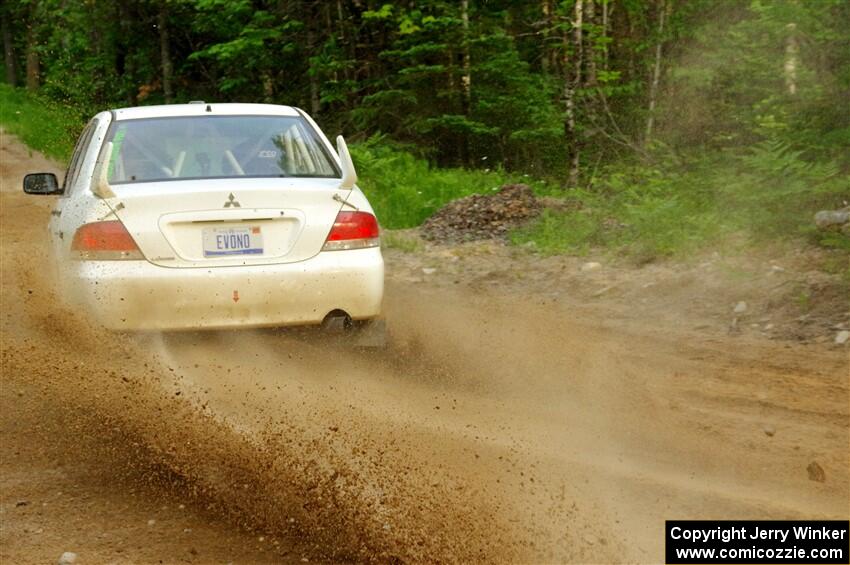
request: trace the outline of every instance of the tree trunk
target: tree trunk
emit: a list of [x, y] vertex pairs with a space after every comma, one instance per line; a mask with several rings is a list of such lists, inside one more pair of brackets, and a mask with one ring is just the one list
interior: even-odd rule
[[[338, 21], [338, 28], [340, 44], [341, 49], [347, 59], [351, 60], [351, 50], [349, 46], [349, 42], [347, 37], [346, 22], [342, 1], [341, 0], [337, 0], [336, 4]], [[345, 64], [343, 67], [343, 78], [348, 81], [349, 78], [349, 65]]]
[[558, 15], [558, 10], [553, 0], [541, 0], [542, 26], [542, 40], [543, 44], [542, 51], [541, 67], [544, 72], [556, 76], [561, 76], [565, 71], [561, 68], [562, 58], [559, 49], [555, 46], [558, 36], [556, 22]]
[[134, 25], [130, 6], [123, 2], [117, 3], [118, 10], [119, 26], [122, 36], [118, 41], [117, 46], [119, 66], [117, 70], [121, 76], [122, 81], [125, 86], [126, 92], [125, 96], [128, 106], [134, 106], [138, 105], [138, 88], [136, 84], [136, 76], [134, 60], [131, 54], [132, 47], [131, 31]]
[[613, 0], [602, 0], [602, 20], [601, 35], [603, 39], [602, 66], [603, 70], [607, 71], [609, 68], [609, 55], [607, 37], [608, 36], [610, 12], [609, 5]]
[[4, 57], [6, 82], [12, 86], [17, 86], [17, 81], [16, 64], [15, 60], [13, 39], [12, 38], [8, 8], [4, 7], [0, 8], [2, 20], [2, 32], [4, 48]]
[[[637, 49], [633, 48], [628, 49], [628, 79], [632, 81], [643, 78], [642, 73], [638, 73], [637, 56]], [[625, 9], [622, 16], [626, 18], [628, 32], [626, 37], [633, 38], [638, 37], [637, 31], [635, 23], [636, 16], [627, 9]]]
[[33, 2], [30, 6], [29, 17], [27, 24], [27, 30], [26, 41], [27, 45], [26, 54], [26, 86], [28, 90], [35, 90], [39, 88], [40, 84], [40, 64], [36, 28], [36, 15], [37, 3]]
[[275, 90], [274, 87], [274, 80], [272, 75], [270, 71], [266, 70], [261, 72], [261, 80], [263, 95], [263, 103], [272, 103]]
[[784, 68], [785, 82], [788, 94], [792, 96], [796, 95], [797, 91], [797, 72], [799, 64], [799, 42], [797, 32], [797, 27], [795, 23], [789, 23], [786, 27], [788, 33], [786, 41]]
[[568, 185], [574, 188], [578, 183], [580, 160], [580, 147], [576, 124], [576, 94], [581, 85], [582, 51], [583, 0], [576, 0], [575, 5], [573, 25], [573, 54], [572, 69], [570, 69], [565, 48], [564, 68], [565, 72], [564, 89], [565, 115], [565, 130], [567, 146], [567, 158], [569, 164]]
[[[314, 68], [309, 68], [308, 74], [310, 93], [310, 104], [312, 117], [315, 118], [319, 115], [320, 107], [320, 98], [318, 77]], [[311, 13], [311, 20], [308, 24], [307, 39], [309, 54], [316, 54], [316, 35], [313, 27], [318, 19], [317, 13]]]
[[170, 52], [170, 45], [167, 22], [167, 8], [165, 2], [161, 2], [158, 16], [158, 26], [160, 45], [162, 80], [162, 84], [165, 101], [167, 103], [171, 103], [173, 99], [172, 86], [172, 81], [173, 69]]
[[[469, 21], [469, 4], [468, 0], [461, 0], [461, 15], [463, 32], [462, 53], [462, 74], [461, 78], [462, 96], [462, 107], [463, 115], [468, 117], [471, 112], [471, 89], [472, 85], [471, 72], [471, 67]], [[461, 134], [461, 138], [458, 144], [460, 152], [460, 161], [463, 166], [470, 166], [470, 144], [469, 136]]]
[[651, 139], [653, 131], [656, 105], [661, 72], [661, 64], [664, 27], [668, 9], [667, 0], [660, 0], [660, 4], [658, 26], [658, 39], [656, 44], [653, 70], [650, 87], [648, 109], [644, 140], [645, 146]]
[[586, 0], [586, 21], [589, 25], [593, 35], [589, 36], [591, 50], [588, 54], [587, 61], [587, 71], [586, 84], [590, 86], [596, 86], [597, 82], [597, 52], [595, 48], [596, 19], [595, 0]]
[[542, 45], [541, 68], [544, 74], [550, 73], [551, 62], [549, 55], [550, 51], [548, 42], [550, 35], [552, 15], [551, 14], [551, 9], [550, 0], [541, 0], [541, 11], [543, 19], [542, 40]]
[[463, 68], [462, 83], [464, 102], [464, 114], [468, 116], [471, 105], [471, 65], [469, 43], [469, 25], [468, 0], [462, 0], [461, 4], [463, 32]]

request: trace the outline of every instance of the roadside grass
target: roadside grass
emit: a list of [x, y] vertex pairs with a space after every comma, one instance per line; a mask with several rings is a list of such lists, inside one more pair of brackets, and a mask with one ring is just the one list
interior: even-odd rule
[[9, 133], [17, 136], [30, 148], [40, 152], [51, 158], [65, 162], [70, 158], [77, 137], [85, 124], [86, 116], [78, 109], [72, 106], [56, 102], [45, 97], [35, 95], [24, 90], [0, 83], [0, 125]]
[[545, 211], [537, 221], [512, 233], [510, 237], [513, 243], [529, 247], [547, 255], [562, 253], [585, 254], [592, 249], [605, 248], [640, 262], [650, 261], [659, 256], [670, 256], [689, 252], [723, 235], [730, 227], [720, 221], [715, 199], [704, 184], [696, 183], [690, 175], [675, 175], [659, 170], [636, 165], [631, 168], [613, 171], [602, 177], [591, 190], [570, 190], [571, 198], [580, 202], [580, 206], [565, 212]]
[[850, 177], [832, 162], [808, 162], [801, 154], [780, 143], [764, 142], [741, 154], [695, 155], [653, 165], [620, 163], [600, 176], [592, 190], [572, 190], [568, 195], [582, 204], [566, 212], [547, 211], [533, 223], [512, 233], [510, 241], [545, 254], [571, 253], [580, 254], [600, 248], [642, 263], [662, 257], [684, 257], [701, 248], [722, 246], [743, 236], [747, 245], [784, 240], [806, 240], [817, 245], [838, 250], [845, 258], [850, 250], [850, 238], [838, 232], [820, 232], [815, 228], [813, 217], [816, 210], [841, 208], [850, 194]]
[[406, 234], [402, 231], [396, 230], [382, 230], [381, 237], [382, 248], [399, 250], [408, 253], [413, 253], [418, 252], [424, 249], [424, 243], [417, 237]]
[[539, 191], [545, 190], [545, 183], [521, 176], [498, 171], [431, 167], [427, 161], [393, 145], [382, 137], [373, 137], [366, 141], [352, 145], [352, 155], [358, 170], [359, 184], [367, 195], [379, 218], [383, 227], [393, 229], [416, 227], [449, 201], [476, 193], [494, 192], [505, 183], [524, 182]]

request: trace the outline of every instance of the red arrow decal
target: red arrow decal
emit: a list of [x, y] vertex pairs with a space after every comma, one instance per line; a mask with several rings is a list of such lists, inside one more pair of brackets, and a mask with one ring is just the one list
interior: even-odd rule
[[239, 297], [238, 290], [235, 290], [234, 289], [232, 298], [235, 303], [239, 301]]

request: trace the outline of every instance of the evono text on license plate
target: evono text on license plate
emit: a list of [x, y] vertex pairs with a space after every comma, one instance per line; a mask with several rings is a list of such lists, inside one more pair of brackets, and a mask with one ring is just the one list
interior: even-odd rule
[[263, 244], [260, 226], [247, 226], [245, 227], [209, 228], [203, 229], [203, 249], [205, 257], [213, 257], [239, 255], [263, 254]]

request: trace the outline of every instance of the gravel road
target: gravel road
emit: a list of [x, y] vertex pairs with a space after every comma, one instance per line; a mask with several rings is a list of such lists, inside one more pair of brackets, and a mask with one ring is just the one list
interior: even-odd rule
[[[442, 285], [390, 279], [386, 311], [394, 332], [393, 347], [380, 354], [363, 354], [323, 342], [318, 335], [268, 331], [129, 335], [109, 334], [90, 323], [84, 313], [66, 307], [49, 276], [45, 228], [52, 198], [26, 197], [19, 188], [23, 173], [58, 168], [4, 134], [0, 155], [2, 247], [2, 374], [0, 400], [0, 562], [54, 563], [64, 551], [76, 552], [79, 562], [170, 562], [439, 561], [658, 562], [663, 559], [663, 526], [666, 518], [846, 518], [850, 512], [850, 380], [847, 350], [754, 338], [688, 335], [647, 318], [613, 330], [602, 307], [532, 301], [515, 291], [482, 293], [464, 284]], [[824, 474], [807, 472], [814, 462]]]

